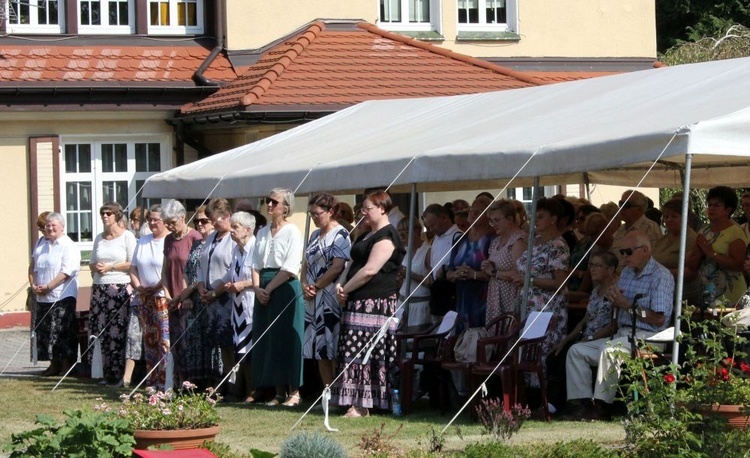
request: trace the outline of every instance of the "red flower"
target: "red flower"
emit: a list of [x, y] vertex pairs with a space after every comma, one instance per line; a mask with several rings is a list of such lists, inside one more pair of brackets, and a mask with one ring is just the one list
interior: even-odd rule
[[674, 375], [672, 374], [668, 374], [664, 375], [664, 381], [669, 384], [674, 383], [676, 379]]
[[740, 370], [744, 373], [750, 375], [750, 365], [747, 363], [743, 361], [740, 364]]

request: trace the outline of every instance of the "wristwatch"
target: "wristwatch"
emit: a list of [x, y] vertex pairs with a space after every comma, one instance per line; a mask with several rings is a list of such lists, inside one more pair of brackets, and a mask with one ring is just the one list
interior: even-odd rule
[[589, 335], [587, 338], [587, 342], [588, 340], [589, 342], [594, 340], [593, 335]]
[[217, 296], [215, 291], [211, 291], [210, 296], [215, 299], [216, 297]]

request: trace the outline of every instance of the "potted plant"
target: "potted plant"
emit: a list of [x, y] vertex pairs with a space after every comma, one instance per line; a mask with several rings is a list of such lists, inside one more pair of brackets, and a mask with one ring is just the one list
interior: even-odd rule
[[[129, 422], [133, 429], [136, 442], [136, 449], [145, 449], [152, 445], [169, 444], [175, 449], [197, 448], [206, 440], [212, 440], [219, 433], [218, 418], [215, 406], [217, 396], [212, 388], [207, 389], [207, 393], [196, 392], [196, 385], [186, 381], [178, 391], [168, 390], [164, 392], [148, 389], [145, 394], [136, 393], [131, 396], [125, 394], [121, 396], [122, 403], [117, 410], [113, 409], [113, 413]], [[98, 409], [106, 409], [107, 405], [98, 405]]]

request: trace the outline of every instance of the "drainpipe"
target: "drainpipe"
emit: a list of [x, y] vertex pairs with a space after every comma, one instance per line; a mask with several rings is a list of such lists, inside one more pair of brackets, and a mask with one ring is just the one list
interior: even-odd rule
[[216, 45], [212, 50], [193, 75], [193, 80], [200, 86], [214, 86], [218, 87], [220, 83], [216, 81], [209, 80], [204, 74], [204, 73], [223, 49], [224, 47], [224, 28], [223, 26], [225, 6], [224, 4], [225, 0], [215, 0], [215, 25]]

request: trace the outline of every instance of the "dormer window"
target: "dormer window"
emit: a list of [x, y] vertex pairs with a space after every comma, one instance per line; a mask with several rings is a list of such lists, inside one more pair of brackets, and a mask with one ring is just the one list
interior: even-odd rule
[[6, 27], [7, 33], [60, 33], [62, 30], [64, 15], [61, 9], [63, 2], [62, 0], [0, 0], [3, 4], [7, 20]]

